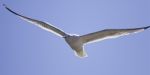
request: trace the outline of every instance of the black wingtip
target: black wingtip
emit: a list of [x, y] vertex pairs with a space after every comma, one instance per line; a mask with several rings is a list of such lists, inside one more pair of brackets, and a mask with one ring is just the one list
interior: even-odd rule
[[3, 6], [7, 9], [9, 9], [6, 4], [2, 4], [2, 6]]
[[20, 15], [9, 8], [8, 8], [6, 4], [2, 4], [7, 10], [16, 15], [20, 16], [22, 15]]
[[148, 26], [146, 27], [143, 28], [146, 29], [150, 28], [150, 26]]

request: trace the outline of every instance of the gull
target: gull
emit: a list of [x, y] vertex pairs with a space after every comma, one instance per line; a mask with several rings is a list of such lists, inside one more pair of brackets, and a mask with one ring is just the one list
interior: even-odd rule
[[84, 45], [91, 43], [100, 41], [108, 39], [115, 38], [126, 35], [130, 35], [129, 34], [141, 32], [149, 28], [150, 28], [150, 26], [141, 27], [137, 28], [133, 28], [121, 29], [106, 29], [99, 31], [91, 33], [84, 35], [78, 36], [80, 35], [74, 35], [68, 34], [60, 29], [59, 29], [51, 24], [38, 20], [27, 17], [19, 14], [15, 12], [9, 8], [4, 4], [2, 5], [10, 12], [16, 15], [22, 19], [35, 25], [45, 30], [53, 33], [63, 38], [64, 38], [64, 39], [72, 49], [75, 53], [75, 55], [81, 58], [87, 57], [87, 54], [85, 50], [84, 49]]

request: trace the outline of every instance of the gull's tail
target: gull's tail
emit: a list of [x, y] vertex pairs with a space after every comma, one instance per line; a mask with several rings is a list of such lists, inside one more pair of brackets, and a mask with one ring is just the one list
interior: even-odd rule
[[88, 56], [85, 50], [78, 50], [80, 51], [75, 51], [75, 55], [81, 58], [88, 57]]

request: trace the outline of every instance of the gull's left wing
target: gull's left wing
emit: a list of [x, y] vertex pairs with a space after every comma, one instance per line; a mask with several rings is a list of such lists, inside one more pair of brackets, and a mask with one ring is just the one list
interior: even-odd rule
[[34, 24], [39, 27], [43, 29], [53, 33], [59, 36], [63, 37], [67, 36], [67, 34], [61, 30], [57, 28], [52, 25], [45, 22], [33, 19], [19, 14], [13, 11], [4, 4], [2, 5], [9, 11], [14, 14], [18, 16], [24, 20], [33, 24]]
[[132, 33], [135, 33], [143, 31], [146, 29], [150, 28], [150, 26], [146, 26], [148, 27], [135, 28], [127, 29], [107, 29], [100, 31], [88, 34], [81, 36], [80, 35], [81, 38], [79, 39], [82, 39], [83, 43], [89, 43], [103, 40], [107, 39], [116, 38], [121, 36], [128, 35]]

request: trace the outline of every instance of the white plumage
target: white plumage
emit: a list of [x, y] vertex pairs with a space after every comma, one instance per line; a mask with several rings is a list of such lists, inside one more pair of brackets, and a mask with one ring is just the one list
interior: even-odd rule
[[52, 25], [45, 22], [33, 19], [19, 14], [13, 11], [5, 5], [3, 4], [7, 10], [23, 19], [24, 20], [33, 24], [43, 29], [53, 33], [59, 36], [64, 38], [65, 40], [74, 51], [77, 56], [82, 57], [87, 57], [87, 53], [85, 52], [84, 47], [85, 44], [94, 42], [101, 41], [107, 39], [116, 38], [121, 36], [128, 35], [132, 33], [135, 33], [143, 31], [146, 29], [150, 28], [150, 26], [143, 27], [139, 28], [121, 29], [107, 29], [100, 31], [92, 33], [91, 33], [84, 35], [80, 36], [74, 35], [70, 35], [61, 30], [57, 28]]

